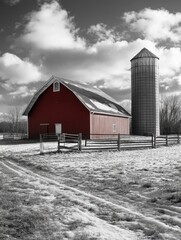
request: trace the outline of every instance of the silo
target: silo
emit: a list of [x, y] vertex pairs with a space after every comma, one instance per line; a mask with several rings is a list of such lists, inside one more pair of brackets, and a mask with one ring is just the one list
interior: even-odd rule
[[131, 86], [132, 108], [132, 134], [137, 135], [147, 135], [151, 133], [158, 135], [160, 134], [159, 117], [159, 82], [158, 77], [159, 63], [159, 58], [147, 49], [143, 48], [135, 57], [131, 59]]

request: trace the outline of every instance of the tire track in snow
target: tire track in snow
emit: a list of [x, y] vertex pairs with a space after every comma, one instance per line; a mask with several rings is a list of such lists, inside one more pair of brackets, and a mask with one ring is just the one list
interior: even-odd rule
[[146, 223], [149, 225], [154, 226], [154, 228], [159, 228], [159, 231], [171, 231], [181, 235], [181, 229], [178, 227], [174, 226], [170, 226], [163, 222], [152, 217], [148, 217], [139, 212], [136, 212], [130, 209], [111, 202], [107, 200], [101, 198], [77, 189], [73, 187], [70, 187], [64, 184], [62, 184], [55, 180], [48, 178], [50, 177], [45, 177], [26, 168], [18, 165], [15, 163], [11, 161], [7, 160], [5, 162], [4, 158], [2, 163], [2, 160], [0, 163], [5, 167], [6, 167], [19, 175], [23, 176], [21, 175], [27, 176], [25, 175], [31, 176], [52, 184], [62, 189], [63, 190], [69, 190], [73, 192], [78, 194], [78, 197], [81, 197], [81, 195], [88, 198], [96, 201], [97, 202], [101, 203], [114, 209], [120, 210], [127, 213], [139, 218], [139, 221], [144, 224]]
[[[84, 219], [86, 218], [87, 220], [91, 222], [92, 231], [99, 235], [100, 236], [102, 236], [102, 232], [104, 233], [103, 235], [103, 239], [112, 239], [112, 234], [114, 234], [113, 240], [120, 240], [120, 236], [122, 240], [147, 240], [140, 234], [138, 234], [133, 231], [120, 226], [113, 225], [108, 222], [105, 220], [101, 219], [97, 216], [92, 215], [77, 208], [73, 210], [73, 215], [78, 212], [81, 220], [82, 215]], [[15, 164], [12, 162], [8, 161], [4, 162], [0, 161], [0, 165], [1, 165], [11, 173], [11, 172], [15, 173], [21, 177], [24, 176], [25, 178], [30, 177], [36, 178], [36, 179], [40, 180], [40, 179], [45, 181], [44, 177], [41, 176]], [[57, 190], [56, 188], [56, 193], [60, 192], [60, 187], [58, 186]], [[67, 196], [66, 194], [61, 192], [62, 197], [63, 196]], [[73, 200], [72, 197], [69, 201]], [[46, 178], [46, 182], [47, 184], [47, 179]], [[49, 181], [48, 181], [49, 184], [51, 182]], [[107, 237], [105, 238], [104, 237], [105, 235]], [[98, 228], [100, 227], [101, 229]]]
[[8, 169], [8, 170], [12, 171], [12, 172], [17, 174], [21, 176], [23, 175], [25, 174], [23, 174], [18, 170], [16, 170], [9, 166], [3, 162], [2, 161], [0, 162], [1, 164], [2, 165]]

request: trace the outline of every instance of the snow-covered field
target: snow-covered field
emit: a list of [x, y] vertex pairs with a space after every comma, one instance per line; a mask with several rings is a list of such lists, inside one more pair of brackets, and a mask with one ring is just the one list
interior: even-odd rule
[[181, 146], [163, 147], [156, 149], [148, 149], [116, 152], [116, 151], [51, 154], [39, 155], [39, 144], [24, 144], [20, 145], [0, 145], [0, 172], [1, 176], [0, 201], [2, 204], [0, 215], [0, 239], [31, 239], [36, 240], [47, 239], [98, 240], [145, 240], [149, 239], [162, 240], [177, 240], [181, 239]]

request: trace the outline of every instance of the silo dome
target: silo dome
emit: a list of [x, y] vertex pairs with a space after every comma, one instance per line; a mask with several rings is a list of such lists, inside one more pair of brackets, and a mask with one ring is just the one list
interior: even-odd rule
[[159, 58], [147, 49], [143, 48], [135, 57], [131, 59], [131, 86], [132, 108], [132, 133], [135, 135], [147, 135], [152, 133], [156, 135], [160, 135], [159, 116], [159, 82], [158, 78], [159, 62], [158, 64]]

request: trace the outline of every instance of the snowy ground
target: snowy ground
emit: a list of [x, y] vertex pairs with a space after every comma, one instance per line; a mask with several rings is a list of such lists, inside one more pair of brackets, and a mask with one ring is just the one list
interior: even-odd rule
[[149, 239], [162, 240], [177, 240], [181, 239], [181, 146], [163, 147], [156, 149], [149, 149], [117, 152], [115, 151], [51, 154], [39, 155], [39, 144], [24, 144], [22, 145], [0, 145], [0, 171], [1, 177], [0, 198], [0, 202], [4, 204], [0, 208], [0, 239], [26, 239], [39, 240], [43, 239], [62, 240], [66, 239], [79, 240], [145, 240]]

